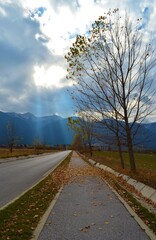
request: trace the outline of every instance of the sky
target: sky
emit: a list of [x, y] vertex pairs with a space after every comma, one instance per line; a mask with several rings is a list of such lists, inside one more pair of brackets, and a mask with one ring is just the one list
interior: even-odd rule
[[[0, 0], [0, 111], [21, 113], [30, 112], [37, 116], [41, 116], [57, 114], [63, 117], [74, 115], [75, 109], [70, 95], [68, 90], [72, 89], [72, 85], [71, 81], [66, 79], [66, 74], [67, 64], [64, 55], [67, 53], [77, 34], [85, 35], [94, 21], [101, 15], [111, 9], [118, 8], [122, 12], [126, 10], [132, 19], [143, 18], [143, 25], [145, 36], [152, 32], [153, 36], [156, 36], [156, 0], [122, 0], [118, 1], [110, 0]], [[156, 116], [152, 118], [156, 120]]]

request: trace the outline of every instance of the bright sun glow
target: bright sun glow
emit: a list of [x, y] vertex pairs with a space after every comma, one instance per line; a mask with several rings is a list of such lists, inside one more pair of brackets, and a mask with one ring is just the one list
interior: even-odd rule
[[47, 69], [43, 66], [39, 67], [40, 66], [35, 66], [34, 69], [35, 73], [34, 74], [34, 80], [36, 85], [39, 86], [46, 87], [46, 88], [54, 86], [55, 87], [63, 87], [67, 85], [69, 86], [69, 83], [65, 80], [64, 82], [63, 79], [65, 79], [66, 73], [66, 72], [62, 67], [56, 66], [51, 66], [51, 67]]

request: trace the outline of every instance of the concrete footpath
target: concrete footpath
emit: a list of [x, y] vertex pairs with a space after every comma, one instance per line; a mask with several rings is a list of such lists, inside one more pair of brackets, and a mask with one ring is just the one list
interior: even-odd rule
[[[44, 225], [44, 226], [39, 235], [38, 240], [145, 240], [150, 239], [145, 232], [141, 228], [117, 197], [103, 180], [95, 176], [89, 176], [78, 176], [69, 183], [65, 185], [59, 196]], [[71, 163], [72, 167], [77, 168], [84, 168], [88, 165], [74, 153], [71, 159]]]

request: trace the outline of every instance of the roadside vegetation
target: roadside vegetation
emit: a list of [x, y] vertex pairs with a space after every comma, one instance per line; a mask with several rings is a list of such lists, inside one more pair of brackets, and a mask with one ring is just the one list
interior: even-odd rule
[[66, 171], [71, 157], [71, 153], [52, 173], [33, 188], [31, 189], [20, 198], [13, 203], [8, 206], [0, 211], [0, 221], [1, 225], [0, 238], [2, 240], [29, 240], [32, 238], [33, 232], [37, 226], [42, 216], [43, 215], [58, 191], [61, 187], [66, 176]]
[[30, 148], [14, 148], [12, 152], [11, 153], [9, 148], [0, 148], [0, 158], [18, 157], [32, 155], [40, 154], [45, 153], [49, 153], [54, 151], [58, 151], [57, 150], [53, 150], [49, 148], [49, 149], [44, 148], [40, 149]]
[[[120, 159], [119, 154], [118, 152], [108, 151], [93, 151], [93, 154], [92, 159], [115, 170], [129, 176], [150, 186], [155, 188], [156, 190], [156, 154], [154, 153], [135, 153], [135, 157], [136, 161], [137, 171], [136, 173], [132, 173], [130, 170], [129, 157], [127, 152], [123, 152], [123, 156], [125, 164], [125, 169], [122, 169], [120, 163]], [[84, 154], [88, 157], [90, 157], [88, 153]]]

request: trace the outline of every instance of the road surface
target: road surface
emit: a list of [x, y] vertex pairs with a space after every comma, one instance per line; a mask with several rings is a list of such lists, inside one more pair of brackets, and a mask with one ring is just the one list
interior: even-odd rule
[[17, 197], [25, 191], [35, 184], [40, 180], [70, 153], [70, 151], [62, 151], [64, 152], [59, 152], [35, 157], [21, 160], [14, 161], [1, 163], [0, 166], [0, 208], [7, 204]]

